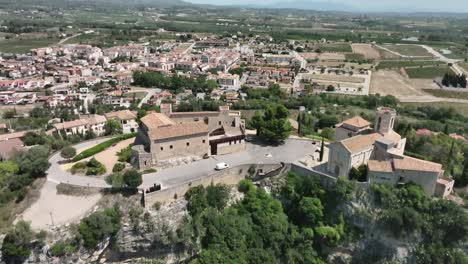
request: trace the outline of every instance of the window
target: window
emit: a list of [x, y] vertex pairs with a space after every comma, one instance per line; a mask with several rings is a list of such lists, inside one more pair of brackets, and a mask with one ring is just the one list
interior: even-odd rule
[[194, 118], [194, 121], [199, 121], [199, 118]]
[[207, 140], [202, 140], [202, 143], [205, 143], [206, 141]]
[[187, 141], [186, 146], [190, 146], [190, 143], [188, 142]]
[[173, 145], [170, 145], [170, 149], [173, 149]]
[[348, 135], [348, 137], [352, 137], [352, 132], [349, 132]]
[[165, 149], [162, 147], [160, 147], [161, 151]]
[[222, 123], [221, 121], [218, 122], [220, 126]]

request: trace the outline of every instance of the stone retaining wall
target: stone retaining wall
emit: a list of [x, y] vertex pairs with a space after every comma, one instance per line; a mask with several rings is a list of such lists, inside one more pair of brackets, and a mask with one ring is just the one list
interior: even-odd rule
[[[183, 198], [186, 192], [192, 187], [200, 185], [207, 186], [211, 184], [221, 184], [234, 185], [249, 176], [254, 176], [258, 174], [268, 174], [277, 171], [281, 171], [282, 165], [280, 164], [246, 164], [210, 174], [206, 176], [186, 182], [177, 186], [150, 193], [144, 195], [145, 206], [152, 206], [155, 202], [165, 203], [173, 201], [180, 198]], [[255, 172], [251, 171], [255, 168]]]

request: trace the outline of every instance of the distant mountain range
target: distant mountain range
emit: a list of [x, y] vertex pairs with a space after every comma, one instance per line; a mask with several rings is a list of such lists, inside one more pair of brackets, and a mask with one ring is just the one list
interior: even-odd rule
[[167, 7], [172, 6], [183, 6], [194, 5], [186, 1], [180, 0], [12, 0], [0, 0], [0, 6], [15, 6], [19, 7], [36, 6], [66, 7], [91, 6], [125, 6], [129, 7], [142, 6]]
[[333, 1], [315, 1], [311, 2], [310, 0], [297, 0], [295, 1], [279, 1], [272, 4], [251, 4], [245, 5], [245, 7], [258, 8], [288, 9], [312, 10], [323, 11], [348, 11], [353, 12], [358, 10], [355, 6], [341, 3]]
[[188, 2], [209, 4], [221, 6], [241, 7], [252, 8], [285, 9], [328, 11], [363, 12], [396, 13], [422, 13], [426, 12], [433, 13], [468, 13], [468, 0], [446, 0], [442, 2], [429, 0], [265, 0], [261, 1], [233, 0], [226, 0], [222, 1], [214, 0], [184, 0]]

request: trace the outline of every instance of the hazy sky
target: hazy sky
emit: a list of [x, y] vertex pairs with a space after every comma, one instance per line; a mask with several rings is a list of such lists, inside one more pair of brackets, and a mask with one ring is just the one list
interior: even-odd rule
[[256, 1], [248, 0], [185, 0], [189, 2], [223, 5], [242, 4], [250, 5], [255, 4], [263, 4], [292, 2], [296, 1], [313, 3], [318, 2], [324, 3], [329, 2], [336, 4], [341, 3], [351, 6], [358, 10], [369, 11], [405, 11], [409, 12], [418, 11], [428, 11], [451, 12], [468, 12], [468, 0], [254, 0]]

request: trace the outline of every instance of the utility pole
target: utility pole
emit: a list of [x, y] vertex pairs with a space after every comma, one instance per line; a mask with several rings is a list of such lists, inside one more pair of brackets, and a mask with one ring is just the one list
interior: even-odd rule
[[51, 210], [50, 213], [50, 214], [52, 226], [55, 226], [54, 223], [52, 212]]

